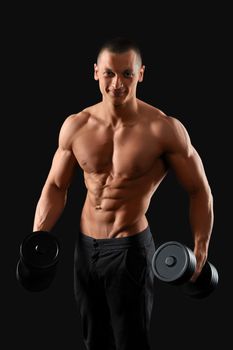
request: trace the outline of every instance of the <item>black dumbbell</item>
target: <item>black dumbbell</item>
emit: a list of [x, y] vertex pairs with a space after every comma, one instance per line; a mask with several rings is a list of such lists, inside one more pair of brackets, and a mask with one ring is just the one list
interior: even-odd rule
[[37, 231], [31, 233], [25, 237], [20, 246], [20, 257], [16, 267], [16, 277], [20, 284], [26, 289], [32, 292], [37, 291], [41, 291], [48, 288], [53, 280], [55, 276], [59, 259], [60, 247], [59, 241], [55, 236], [48, 232], [44, 231]]
[[204, 298], [214, 291], [218, 283], [218, 273], [215, 267], [208, 261], [205, 264], [200, 274], [195, 282], [191, 282], [190, 279], [194, 272], [196, 267], [196, 259], [194, 253], [186, 246], [176, 241], [169, 241], [159, 246], [156, 250], [152, 258], [152, 270], [157, 278], [162, 281], [172, 285], [179, 286], [182, 292], [188, 296], [194, 298]]

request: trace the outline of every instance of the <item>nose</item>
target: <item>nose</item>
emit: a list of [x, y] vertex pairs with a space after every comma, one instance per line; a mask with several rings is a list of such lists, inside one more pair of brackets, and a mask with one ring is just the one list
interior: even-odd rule
[[118, 89], [123, 87], [123, 84], [121, 80], [118, 76], [115, 76], [112, 81], [112, 85], [114, 89]]

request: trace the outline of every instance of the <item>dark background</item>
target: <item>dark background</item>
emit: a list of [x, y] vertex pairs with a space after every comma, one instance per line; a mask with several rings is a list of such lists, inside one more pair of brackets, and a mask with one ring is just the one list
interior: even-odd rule
[[[80, 332], [80, 322], [73, 295], [73, 251], [78, 229], [80, 213], [86, 192], [81, 171], [77, 175], [70, 189], [68, 202], [64, 212], [54, 229], [62, 244], [62, 253], [56, 278], [49, 289], [40, 293], [31, 293], [23, 289], [14, 276], [21, 241], [32, 229], [35, 207], [51, 164], [53, 154], [56, 149], [59, 129], [67, 116], [99, 101], [100, 95], [97, 82], [93, 78], [93, 66], [98, 46], [107, 38], [117, 35], [125, 35], [136, 39], [143, 51], [146, 68], [144, 82], [138, 86], [138, 97], [159, 108], [169, 115], [175, 116], [186, 126], [195, 147], [202, 158], [214, 197], [215, 220], [208, 258], [217, 267], [219, 274], [219, 286], [208, 298], [201, 300], [189, 299], [172, 287], [156, 282], [154, 311], [151, 326], [151, 339], [152, 349], [168, 349], [172, 346], [181, 349], [209, 348], [231, 341], [227, 318], [232, 314], [231, 290], [230, 286], [231, 270], [231, 177], [229, 168], [231, 159], [230, 110], [231, 75], [230, 64], [230, 34], [229, 9], [217, 6], [198, 6], [180, 7], [168, 3], [161, 9], [157, 5], [116, 3], [102, 5], [98, 3], [81, 9], [57, 4], [53, 7], [30, 5], [15, 5], [3, 11], [2, 45], [3, 109], [2, 126], [3, 151], [2, 158], [3, 172], [2, 189], [7, 195], [2, 198], [4, 203], [3, 228], [3, 277], [2, 290], [4, 334], [8, 348], [15, 348], [15, 340], [19, 349], [84, 349]], [[192, 239], [188, 221], [188, 198], [170, 173], [153, 196], [147, 216], [157, 244], [169, 240], [177, 240], [192, 247]]]

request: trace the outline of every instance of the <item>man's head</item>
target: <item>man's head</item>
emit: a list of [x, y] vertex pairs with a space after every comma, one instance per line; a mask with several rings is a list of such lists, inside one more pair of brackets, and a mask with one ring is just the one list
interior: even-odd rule
[[132, 50], [136, 53], [137, 57], [137, 62], [140, 68], [142, 64], [142, 55], [141, 51], [139, 47], [134, 41], [127, 38], [121, 37], [116, 37], [105, 42], [99, 49], [97, 56], [97, 65], [103, 51], [108, 51], [112, 53], [119, 54], [121, 54]]
[[145, 67], [142, 64], [142, 56], [139, 48], [135, 42], [126, 38], [117, 37], [104, 43], [99, 50], [97, 57], [97, 63], [94, 64], [94, 78], [99, 81], [100, 90], [103, 96], [103, 99], [110, 98], [114, 105], [122, 104], [129, 99], [136, 96], [136, 91], [137, 83], [142, 81]]

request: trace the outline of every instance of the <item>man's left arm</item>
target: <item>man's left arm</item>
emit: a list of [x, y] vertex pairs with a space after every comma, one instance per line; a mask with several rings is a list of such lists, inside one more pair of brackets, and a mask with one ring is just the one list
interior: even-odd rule
[[192, 145], [188, 133], [182, 124], [176, 120], [173, 120], [175, 129], [173, 136], [170, 140], [172, 146], [170, 150], [166, 155], [166, 158], [174, 171], [178, 180], [182, 186], [188, 193], [190, 202], [189, 211], [189, 218], [194, 241], [194, 252], [197, 262], [196, 270], [191, 279], [193, 281], [198, 277], [207, 259], [208, 253], [208, 249], [212, 231], [214, 219], [213, 204], [213, 198], [208, 180], [204, 168], [203, 163], [198, 153]]

